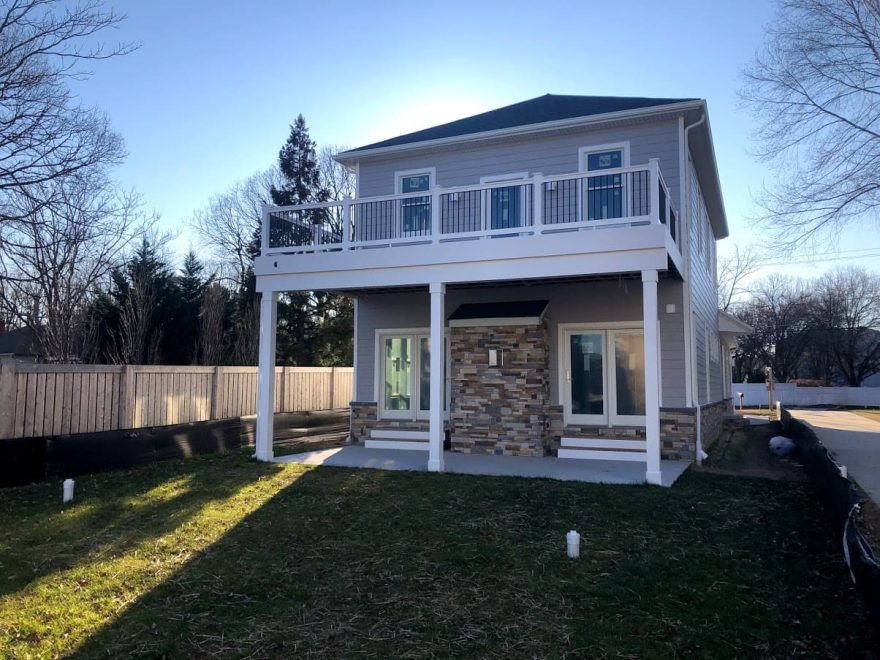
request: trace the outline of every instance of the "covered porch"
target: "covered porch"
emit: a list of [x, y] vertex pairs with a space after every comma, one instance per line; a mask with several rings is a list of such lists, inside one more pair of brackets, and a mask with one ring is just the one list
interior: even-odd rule
[[[626, 464], [611, 471], [626, 476], [623, 481], [611, 477], [608, 482], [621, 483], [644, 482], [660, 485], [665, 481], [661, 467], [661, 376], [658, 307], [659, 271], [652, 269], [633, 272], [629, 281], [634, 295], [629, 297], [630, 326], [638, 326], [638, 331], [626, 334], [627, 341], [637, 341], [640, 355], [637, 391], [642, 413], [633, 428], [623, 429], [612, 416], [604, 418], [606, 428], [573, 428], [563, 417], [563, 406], [552, 406], [547, 398], [550, 375], [546, 368], [547, 350], [539, 344], [529, 344], [528, 335], [511, 334], [513, 345], [525, 348], [517, 358], [513, 376], [470, 366], [484, 358], [483, 333], [497, 341], [497, 328], [475, 328], [478, 347], [466, 355], [475, 356], [464, 360], [453, 331], [452, 352], [447, 341], [448, 331], [469, 330], [449, 327], [446, 282], [429, 283], [424, 292], [424, 320], [417, 337], [431, 348], [421, 358], [426, 369], [411, 368], [412, 375], [425, 378], [418, 390], [423, 406], [406, 405], [413, 415], [409, 422], [388, 418], [382, 407], [371, 415], [384, 427], [378, 443], [375, 429], [364, 447], [345, 454], [360, 464], [361, 451], [394, 451], [392, 464], [405, 466], [398, 469], [449, 470], [450, 455], [458, 471], [495, 462], [505, 475], [509, 460], [536, 459], [509, 469], [536, 473], [522, 475], [561, 478], [554, 471], [574, 475], [582, 471], [584, 481], [598, 481], [609, 465]], [[268, 367], [274, 363], [277, 293], [265, 292], [262, 304], [260, 355], [261, 372], [256, 457], [272, 461], [271, 428], [274, 380]], [[527, 451], [514, 457], [506, 456], [509, 446], [496, 443], [485, 456], [472, 456], [486, 450], [461, 441], [480, 429], [481, 417], [488, 417], [492, 432], [507, 436], [525, 431], [528, 440], [538, 439]], [[492, 388], [480, 389], [459, 374], [454, 378], [452, 405], [450, 409], [445, 377], [450, 354], [458, 356], [453, 365], [463, 364], [488, 376]], [[550, 448], [549, 434], [562, 435], [562, 448], [558, 457], [542, 455], [557, 452]], [[459, 461], [457, 452], [444, 452], [448, 428], [452, 429], [453, 448], [466, 455]], [[423, 450], [402, 455], [394, 444], [404, 444]], [[509, 353], [498, 350], [498, 367]], [[381, 331], [364, 333], [368, 337], [384, 338]], [[546, 335], [546, 324], [539, 318], [539, 333]], [[469, 399], [456, 394], [456, 390], [468, 391]], [[601, 363], [599, 371], [616, 371]], [[368, 405], [352, 403], [354, 433], [355, 406]], [[461, 298], [461, 290], [456, 290], [453, 302]], [[615, 335], [609, 330], [606, 338], [611, 342]], [[557, 320], [562, 317], [562, 309], [557, 310]], [[568, 324], [558, 324], [561, 333]], [[531, 324], [535, 319], [518, 319]], [[512, 445], [522, 440], [517, 434]], [[576, 357], [586, 363], [586, 355]]]
[[[547, 456], [539, 457], [507, 456], [472, 454], [444, 451], [441, 455], [445, 472], [458, 474], [539, 478], [592, 483], [621, 484], [638, 484], [646, 482], [644, 464], [630, 461], [600, 460], [588, 461]], [[274, 459], [277, 463], [403, 471], [425, 471], [429, 469], [427, 453], [395, 449], [371, 449], [357, 445], [288, 455]], [[681, 475], [691, 462], [682, 460], [675, 461], [665, 460], [660, 464], [660, 480], [655, 484], [669, 488]]]

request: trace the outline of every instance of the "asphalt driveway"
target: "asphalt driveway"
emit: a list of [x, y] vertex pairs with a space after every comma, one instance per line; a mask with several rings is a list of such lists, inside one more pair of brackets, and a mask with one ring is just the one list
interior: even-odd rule
[[792, 415], [808, 424], [815, 432], [821, 441], [832, 453], [838, 462], [846, 466], [849, 474], [866, 492], [875, 502], [880, 503], [880, 422], [876, 421], [845, 411], [831, 411], [796, 409], [790, 411]]

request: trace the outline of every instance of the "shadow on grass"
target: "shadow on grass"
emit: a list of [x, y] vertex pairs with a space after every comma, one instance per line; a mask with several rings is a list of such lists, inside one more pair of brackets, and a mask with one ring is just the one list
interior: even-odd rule
[[242, 460], [242, 469], [224, 471], [221, 475], [210, 469], [212, 462], [225, 460], [219, 456], [159, 463], [132, 470], [78, 477], [74, 503], [62, 504], [60, 482], [53, 481], [26, 487], [0, 490], [0, 564], [3, 570], [0, 586], [0, 596], [17, 592], [54, 573], [127, 553], [141, 544], [160, 537], [193, 519], [206, 504], [226, 499], [255, 479], [254, 469], [267, 475], [279, 469], [275, 466], [251, 466]]
[[[795, 651], [823, 655], [865, 655], [871, 643], [862, 612], [811, 499], [801, 485], [688, 473], [674, 489], [565, 483], [552, 481], [292, 466], [269, 478], [288, 480], [269, 499], [105, 625], [76, 650], [76, 656], [292, 656], [411, 655], [496, 656], [620, 655], [789, 656]], [[583, 557], [575, 562], [565, 559], [563, 537], [573, 527], [584, 535]]]

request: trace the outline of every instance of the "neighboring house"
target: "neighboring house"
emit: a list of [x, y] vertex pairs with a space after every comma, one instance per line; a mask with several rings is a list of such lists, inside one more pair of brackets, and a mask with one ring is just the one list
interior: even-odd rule
[[17, 328], [0, 332], [0, 356], [12, 356], [16, 361], [23, 362], [40, 362], [44, 361], [44, 356], [39, 340], [33, 330], [29, 328]]
[[748, 327], [719, 327], [716, 288], [716, 241], [729, 235], [705, 100], [548, 95], [338, 154], [336, 159], [357, 174], [357, 197], [323, 204], [266, 209], [261, 256], [256, 261], [257, 288], [262, 293], [258, 459], [271, 460], [274, 343], [278, 291], [333, 290], [352, 296], [355, 302], [355, 383], [351, 437], [367, 446], [427, 449], [428, 469], [443, 470], [443, 440], [457, 452], [644, 461], [648, 483], [660, 482], [660, 457], [693, 459], [717, 435], [731, 395], [727, 346]]

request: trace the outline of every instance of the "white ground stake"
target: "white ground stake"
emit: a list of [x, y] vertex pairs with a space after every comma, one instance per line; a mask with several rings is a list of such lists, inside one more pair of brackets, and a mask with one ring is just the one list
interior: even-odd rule
[[73, 479], [67, 478], [63, 483], [63, 502], [68, 502], [73, 500], [74, 494], [74, 483], [75, 483]]
[[570, 530], [566, 536], [568, 557], [573, 559], [579, 557], [580, 543], [581, 538], [579, 533], [574, 530]]

